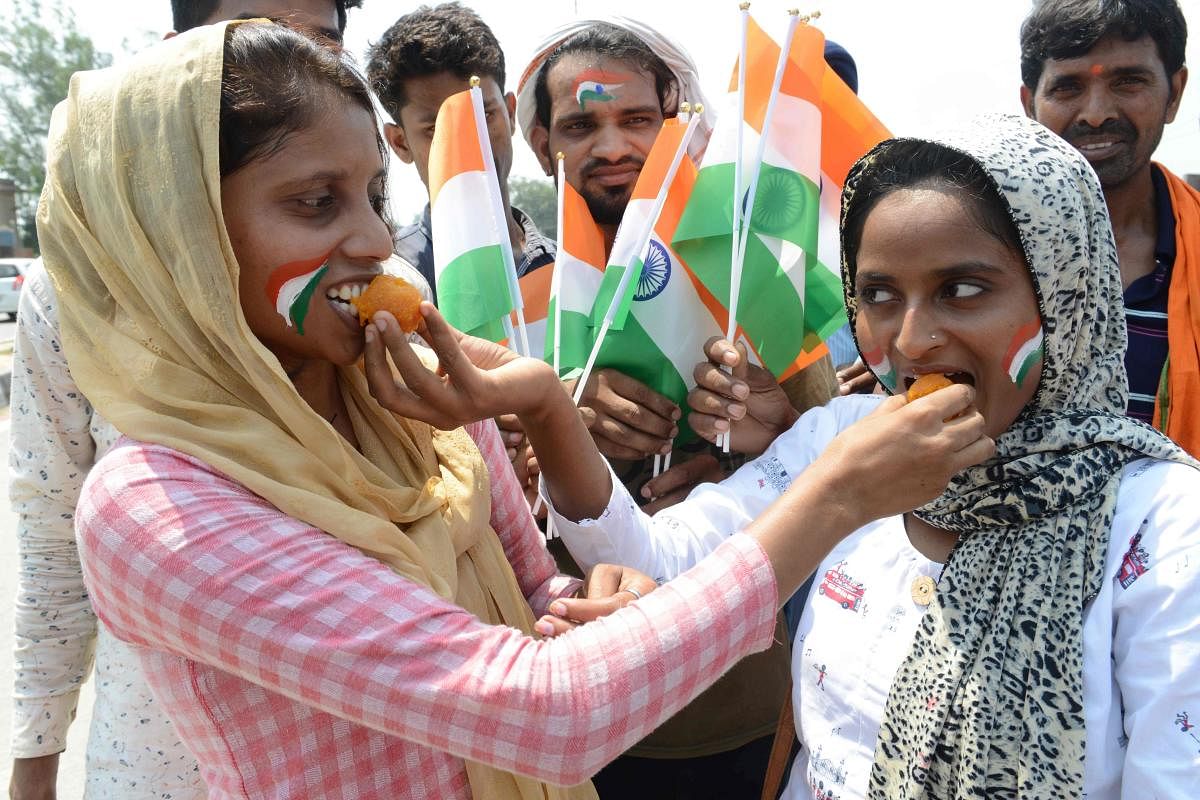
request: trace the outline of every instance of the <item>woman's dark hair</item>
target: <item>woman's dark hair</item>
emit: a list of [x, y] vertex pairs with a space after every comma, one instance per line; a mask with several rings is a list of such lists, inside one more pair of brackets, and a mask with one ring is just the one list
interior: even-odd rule
[[566, 39], [551, 52], [537, 76], [534, 88], [537, 121], [542, 127], [550, 128], [551, 105], [547, 83], [547, 77], [553, 66], [566, 55], [574, 53], [586, 53], [606, 59], [623, 62], [636, 70], [650, 74], [654, 78], [656, 91], [664, 118], [673, 118], [677, 114], [679, 102], [679, 86], [675, 75], [642, 39], [625, 29], [606, 23], [597, 23]]
[[[281, 25], [255, 22], [243, 22], [229, 27], [226, 37], [220, 109], [219, 143], [221, 177], [225, 178], [250, 162], [277, 152], [291, 135], [310, 127], [330, 109], [332, 99], [338, 98], [364, 109], [375, 119], [376, 115], [369, 91], [363, 79], [351, 65], [336, 53]], [[381, 155], [386, 155], [386, 145], [377, 137]]]
[[881, 199], [897, 189], [928, 188], [951, 190], [972, 200], [968, 207], [976, 223], [985, 231], [1026, 259], [1019, 232], [1013, 220], [1009, 206], [991, 177], [980, 164], [963, 153], [933, 142], [911, 139], [895, 139], [882, 143], [853, 170], [847, 186], [849, 192], [842, 219], [842, 249], [848, 276], [852, 282], [857, 266], [857, 258], [867, 217]]
[[1037, 0], [1031, 13], [1022, 24], [1020, 35], [1022, 81], [1029, 90], [1035, 91], [1047, 59], [1068, 59], [1087, 55], [1101, 38], [1115, 35], [1126, 41], [1134, 41], [1147, 34], [1154, 42], [1167, 76], [1172, 76], [1184, 65], [1187, 33], [1186, 22], [1177, 0]]

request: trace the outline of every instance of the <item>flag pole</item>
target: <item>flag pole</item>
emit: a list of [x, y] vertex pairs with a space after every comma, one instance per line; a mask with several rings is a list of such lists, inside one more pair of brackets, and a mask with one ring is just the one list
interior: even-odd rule
[[[703, 108], [698, 103], [695, 113], [690, 119], [677, 150], [666, 172], [664, 180], [656, 197], [644, 229], [639, 232], [639, 247], [635, 251], [640, 259], [644, 260], [653, 229], [665, 205], [669, 190], [682, 159], [686, 156], [688, 144], [701, 118]], [[580, 402], [584, 389], [596, 362], [605, 337], [615, 319], [616, 314], [628, 289], [632, 277], [635, 271], [630, 263], [623, 273], [603, 319], [602, 323], [582, 373], [579, 378], [573, 398], [576, 405]]]
[[[665, 454], [655, 454], [653, 462], [652, 477], [657, 477], [665, 471], [670, 469], [671, 457], [674, 445], [674, 439], [671, 440], [672, 448]], [[685, 102], [681, 104], [679, 116], [678, 117], [681, 122], [688, 122], [690, 125], [692, 108], [689, 103]], [[703, 104], [697, 104], [696, 109], [696, 115], [702, 115], [703, 111]], [[664, 363], [664, 371], [667, 366]]]
[[790, 51], [797, 25], [802, 22], [806, 24], [809, 20], [818, 16], [819, 12], [801, 18], [797, 9], [791, 9], [789, 23], [775, 73], [764, 117], [762, 134], [759, 139], [751, 169], [751, 175], [747, 198], [747, 206], [743, 222], [746, 235], [740, 237], [739, 248], [733, 267], [734, 273], [737, 277], [731, 289], [731, 297], [729, 323], [729, 332], [731, 336], [736, 329], [736, 315], [740, 285], [750, 227], [761, 169], [770, 130], [772, 120], [784, 73], [790, 57]]
[[496, 181], [489, 181], [489, 193], [494, 217], [498, 230], [500, 247], [513, 306], [516, 313], [520, 338], [519, 345], [513, 337], [512, 327], [507, 314], [504, 318], [504, 325], [511, 347], [521, 355], [528, 356], [531, 352], [523, 310], [524, 306], [516, 271], [504, 208], [487, 126], [479, 76], [471, 76], [469, 80], [470, 91], [477, 133], [481, 148], [485, 169]]
[[561, 151], [556, 154], [557, 164], [557, 223], [556, 260], [552, 277], [551, 296], [555, 306], [553, 319], [554, 331], [552, 365], [556, 376], [560, 375], [561, 357], [561, 304], [560, 299], [562, 271], [558, 263], [564, 250], [565, 240], [565, 155]]
[[[560, 376], [561, 356], [561, 304], [560, 297], [562, 272], [559, 261], [564, 252], [565, 234], [565, 221], [564, 217], [565, 203], [565, 178], [564, 153], [560, 151], [556, 153], [557, 167], [556, 171], [557, 181], [557, 215], [556, 260], [553, 266], [550, 295], [554, 306], [553, 323], [552, 366], [556, 377]], [[545, 536], [547, 540], [554, 538], [553, 517], [547, 517], [547, 525]], [[530, 511], [536, 516], [543, 504], [540, 491]]]
[[[741, 2], [739, 6], [739, 22], [740, 28], [737, 89], [737, 104], [736, 153], [733, 174], [731, 228], [731, 301], [729, 322], [725, 338], [732, 343], [736, 327], [734, 319], [737, 291], [740, 284], [740, 269], [735, 273], [742, 226], [743, 177], [742, 172], [746, 73], [748, 26], [750, 2]], [[716, 444], [728, 452], [730, 433], [718, 434]]]
[[[750, 228], [763, 159], [771, 130], [771, 124], [784, 74], [790, 58], [790, 52], [797, 25], [802, 21], [806, 23], [811, 17], [800, 18], [798, 9], [790, 9], [789, 22], [775, 72], [761, 131], [754, 158], [750, 165], [750, 177], [744, 216], [742, 220], [742, 234], [738, 239], [738, 247], [732, 267], [729, 313], [728, 337], [731, 342], [735, 331], [741, 280], [747, 245], [751, 233]], [[725, 452], [729, 453], [729, 436], [727, 432], [723, 443]]]

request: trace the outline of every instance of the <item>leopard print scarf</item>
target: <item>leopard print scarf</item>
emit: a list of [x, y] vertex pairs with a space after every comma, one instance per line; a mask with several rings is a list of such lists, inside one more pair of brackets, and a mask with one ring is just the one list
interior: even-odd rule
[[[1034, 398], [998, 441], [995, 457], [956, 476], [942, 496], [917, 512], [920, 519], [961, 534], [908, 654], [894, 678], [877, 742], [869, 796], [877, 800], [907, 798], [1068, 798], [1082, 795], [1085, 745], [1082, 666], [1083, 611], [1101, 588], [1117, 489], [1124, 466], [1142, 456], [1194, 463], [1182, 451], [1149, 427], [1126, 418], [1125, 323], [1117, 255], [1104, 200], [1091, 168], [1078, 152], [1037, 123], [1019, 116], [989, 115], [938, 142], [978, 162], [993, 179], [1017, 226], [1038, 297], [1044, 335], [1043, 375]], [[842, 211], [853, 203], [858, 178], [872, 163], [874, 150], [855, 165], [846, 184]], [[852, 272], [842, 264], [850, 320], [856, 315]]]

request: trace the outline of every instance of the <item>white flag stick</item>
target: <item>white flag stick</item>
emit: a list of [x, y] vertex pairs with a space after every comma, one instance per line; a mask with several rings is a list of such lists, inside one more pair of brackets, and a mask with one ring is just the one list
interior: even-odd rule
[[505, 315], [505, 328], [509, 336], [510, 348], [527, 357], [531, 352], [523, 310], [523, 300], [518, 281], [508, 228], [508, 218], [505, 212], [489, 136], [479, 78], [473, 75], [469, 80], [473, 111], [486, 172], [494, 179], [489, 182], [489, 193], [507, 280], [517, 318], [520, 337], [519, 343], [513, 339], [511, 325]]
[[799, 19], [797, 10], [793, 10], [789, 12], [790, 18], [773, 81], [764, 118], [761, 134], [758, 141], [754, 158], [750, 166], [750, 181], [746, 201], [745, 215], [743, 219], [743, 234], [740, 238], [738, 252], [732, 267], [732, 278], [730, 313], [728, 332], [731, 340], [736, 327], [736, 313], [747, 243], [751, 235], [750, 228], [762, 163], [770, 134], [772, 121], [782, 81], [790, 56], [790, 50]]
[[[686, 155], [688, 144], [701, 118], [701, 113], [697, 113], [690, 118], [678, 148], [667, 171], [654, 203], [642, 230], [638, 232], [637, 258], [644, 261], [649, 246], [651, 234], [665, 204], [668, 193], [680, 163]], [[574, 402], [578, 405], [607, 333], [611, 326], [628, 288], [634, 272], [634, 263], [629, 263], [623, 273], [603, 319], [602, 324], [576, 387]]]
[[[562, 270], [559, 262], [564, 252], [565, 229], [564, 220], [565, 170], [563, 153], [559, 151], [556, 155], [557, 161], [557, 220], [556, 259], [553, 267], [550, 295], [554, 305], [553, 328], [554, 334], [552, 356], [552, 366], [556, 376], [560, 374], [561, 356], [561, 301], [559, 296], [561, 288]], [[539, 492], [530, 511], [536, 516], [542, 506], [542, 498]], [[546, 540], [554, 537], [552, 518], [547, 519]]]
[[738, 258], [742, 234], [743, 180], [743, 162], [746, 79], [747, 65], [747, 41], [748, 37], [749, 3], [744, 1], [740, 6], [740, 28], [737, 93], [738, 121], [736, 129], [736, 158], [734, 164], [734, 182], [733, 186], [732, 227], [730, 315], [727, 330], [726, 339], [732, 342], [736, 325], [735, 316], [737, 297], [740, 286], [740, 272]]
[[[736, 237], [737, 248], [731, 268], [731, 285], [727, 339], [732, 342], [737, 326], [736, 320], [740, 293], [740, 288], [747, 245], [752, 234], [751, 225], [762, 163], [770, 134], [773, 115], [782, 81], [790, 56], [790, 50], [799, 18], [797, 9], [789, 11], [789, 23], [781, 49], [754, 158], [750, 165], [750, 178], [740, 236]], [[730, 435], [727, 431], [722, 440], [724, 453], [730, 453]], [[743, 115], [739, 122], [739, 136], [745, 123]], [[739, 163], [742, 155], [739, 145]]]
[[[739, 3], [739, 24], [740, 28], [737, 91], [737, 118], [739, 122], [736, 129], [736, 156], [734, 164], [732, 196], [731, 235], [731, 298], [730, 316], [726, 339], [732, 341], [735, 325], [734, 314], [736, 306], [736, 292], [740, 282], [740, 273], [733, 273], [733, 265], [737, 263], [737, 258], [740, 247], [743, 181], [742, 170], [742, 159], [745, 110], [745, 96], [748, 26], [750, 2]], [[727, 453], [729, 433], [722, 433], [717, 435], [716, 446], [722, 446]], [[725, 367], [725, 372], [731, 372], [729, 368]]]
[[560, 375], [561, 359], [561, 329], [562, 317], [561, 298], [562, 270], [559, 263], [563, 256], [565, 241], [565, 177], [564, 154], [560, 152], [556, 153], [557, 162], [557, 225], [556, 258], [552, 275], [551, 298], [554, 305], [553, 328], [554, 334], [552, 364], [556, 376]]

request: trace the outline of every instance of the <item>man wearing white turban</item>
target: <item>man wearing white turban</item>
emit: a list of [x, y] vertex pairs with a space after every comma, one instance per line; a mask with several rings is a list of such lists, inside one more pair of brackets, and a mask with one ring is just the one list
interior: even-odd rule
[[[674, 117], [681, 102], [704, 103], [694, 62], [681, 47], [640, 22], [618, 19], [576, 21], [556, 30], [540, 45], [518, 84], [517, 119], [522, 132], [548, 175], [556, 168], [552, 153], [563, 152], [565, 177], [587, 202], [609, 249], [647, 155], [665, 118]], [[787, 654], [781, 643], [743, 661], [720, 682], [594, 778], [600, 798], [704, 798], [757, 797], [761, 791], [773, 730], [786, 694]], [[670, 448], [681, 412], [674, 403], [630, 377], [610, 368], [596, 371], [581, 401], [581, 411], [601, 452], [609, 457], [620, 479], [653, 510], [679, 501], [699, 482], [720, 480], [726, 474], [704, 441], [676, 450], [676, 466], [649, 482], [648, 456]], [[698, 160], [712, 129], [711, 112], [705, 112], [690, 152]]]

